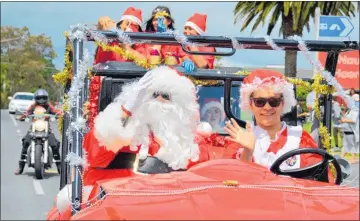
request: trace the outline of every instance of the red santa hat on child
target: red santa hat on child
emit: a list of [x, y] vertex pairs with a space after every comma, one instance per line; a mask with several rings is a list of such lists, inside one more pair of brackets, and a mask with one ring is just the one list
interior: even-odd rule
[[255, 70], [248, 75], [244, 80], [240, 88], [240, 109], [245, 110], [251, 111], [250, 106], [251, 102], [250, 97], [253, 92], [261, 88], [269, 88], [273, 89], [276, 93], [280, 93], [283, 95], [284, 103], [284, 108], [282, 114], [287, 113], [291, 111], [292, 107], [296, 105], [296, 102], [293, 84], [289, 83], [284, 77], [283, 74], [273, 70], [264, 70], [258, 69], [260, 70]]
[[201, 116], [204, 116], [207, 110], [214, 107], [219, 109], [221, 112], [221, 121], [224, 121], [226, 116], [225, 113], [223, 105], [220, 103], [218, 99], [214, 98], [206, 98], [208, 99], [204, 99], [204, 104], [201, 110]]
[[208, 15], [204, 14], [195, 13], [189, 18], [185, 24], [185, 28], [187, 26], [192, 28], [201, 35], [203, 35], [206, 31], [206, 26], [207, 16]]
[[128, 7], [130, 8], [127, 8], [120, 19], [119, 23], [116, 24], [119, 26], [121, 21], [125, 20], [129, 20], [136, 23], [137, 24], [141, 27], [142, 23], [142, 11], [133, 7]]

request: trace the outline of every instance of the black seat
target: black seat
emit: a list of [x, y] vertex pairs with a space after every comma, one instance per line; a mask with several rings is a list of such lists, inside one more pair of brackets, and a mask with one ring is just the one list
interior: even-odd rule
[[109, 77], [105, 77], [102, 82], [102, 84], [99, 97], [99, 112], [104, 110], [107, 106], [109, 104], [117, 97], [122, 90], [122, 85], [127, 82], [132, 81], [132, 79], [116, 78]]

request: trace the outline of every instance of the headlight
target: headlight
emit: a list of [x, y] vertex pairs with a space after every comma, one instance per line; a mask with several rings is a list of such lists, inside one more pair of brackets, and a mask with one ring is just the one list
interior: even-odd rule
[[44, 131], [46, 127], [46, 122], [41, 120], [37, 120], [36, 122], [35, 120], [34, 126], [36, 131]]

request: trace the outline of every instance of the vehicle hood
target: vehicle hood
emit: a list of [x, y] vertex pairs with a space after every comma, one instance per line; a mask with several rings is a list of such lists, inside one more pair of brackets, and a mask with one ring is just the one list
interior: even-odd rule
[[[274, 175], [265, 168], [251, 163], [246, 163], [235, 160], [213, 160], [198, 165], [185, 172], [173, 172], [168, 174], [142, 175], [99, 182], [95, 188], [102, 187], [107, 195], [101, 200], [97, 201], [93, 206], [83, 209], [80, 213], [72, 217], [73, 220], [87, 220], [91, 219], [112, 220], [220, 220], [252, 220], [256, 219], [293, 220], [321, 219], [326, 220], [340, 220], [359, 219], [359, 189], [348, 188], [315, 181], [304, 180]], [[231, 186], [231, 183], [237, 183], [237, 186]]]

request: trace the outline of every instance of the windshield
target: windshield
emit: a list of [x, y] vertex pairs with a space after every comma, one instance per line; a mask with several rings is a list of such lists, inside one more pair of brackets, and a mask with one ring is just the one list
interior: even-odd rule
[[32, 95], [17, 95], [13, 98], [16, 100], [33, 100], [34, 98], [34, 96]]
[[[224, 105], [224, 86], [203, 86], [199, 88], [198, 95], [198, 101], [200, 106], [201, 120], [203, 122], [208, 122], [212, 126], [213, 132], [225, 133], [224, 129], [223, 129], [225, 125], [225, 121], [230, 120], [225, 116]], [[252, 119], [251, 114], [241, 110], [239, 106], [239, 88], [240, 82], [237, 82], [237, 85], [233, 85], [231, 89], [231, 111], [235, 117], [244, 121]]]

